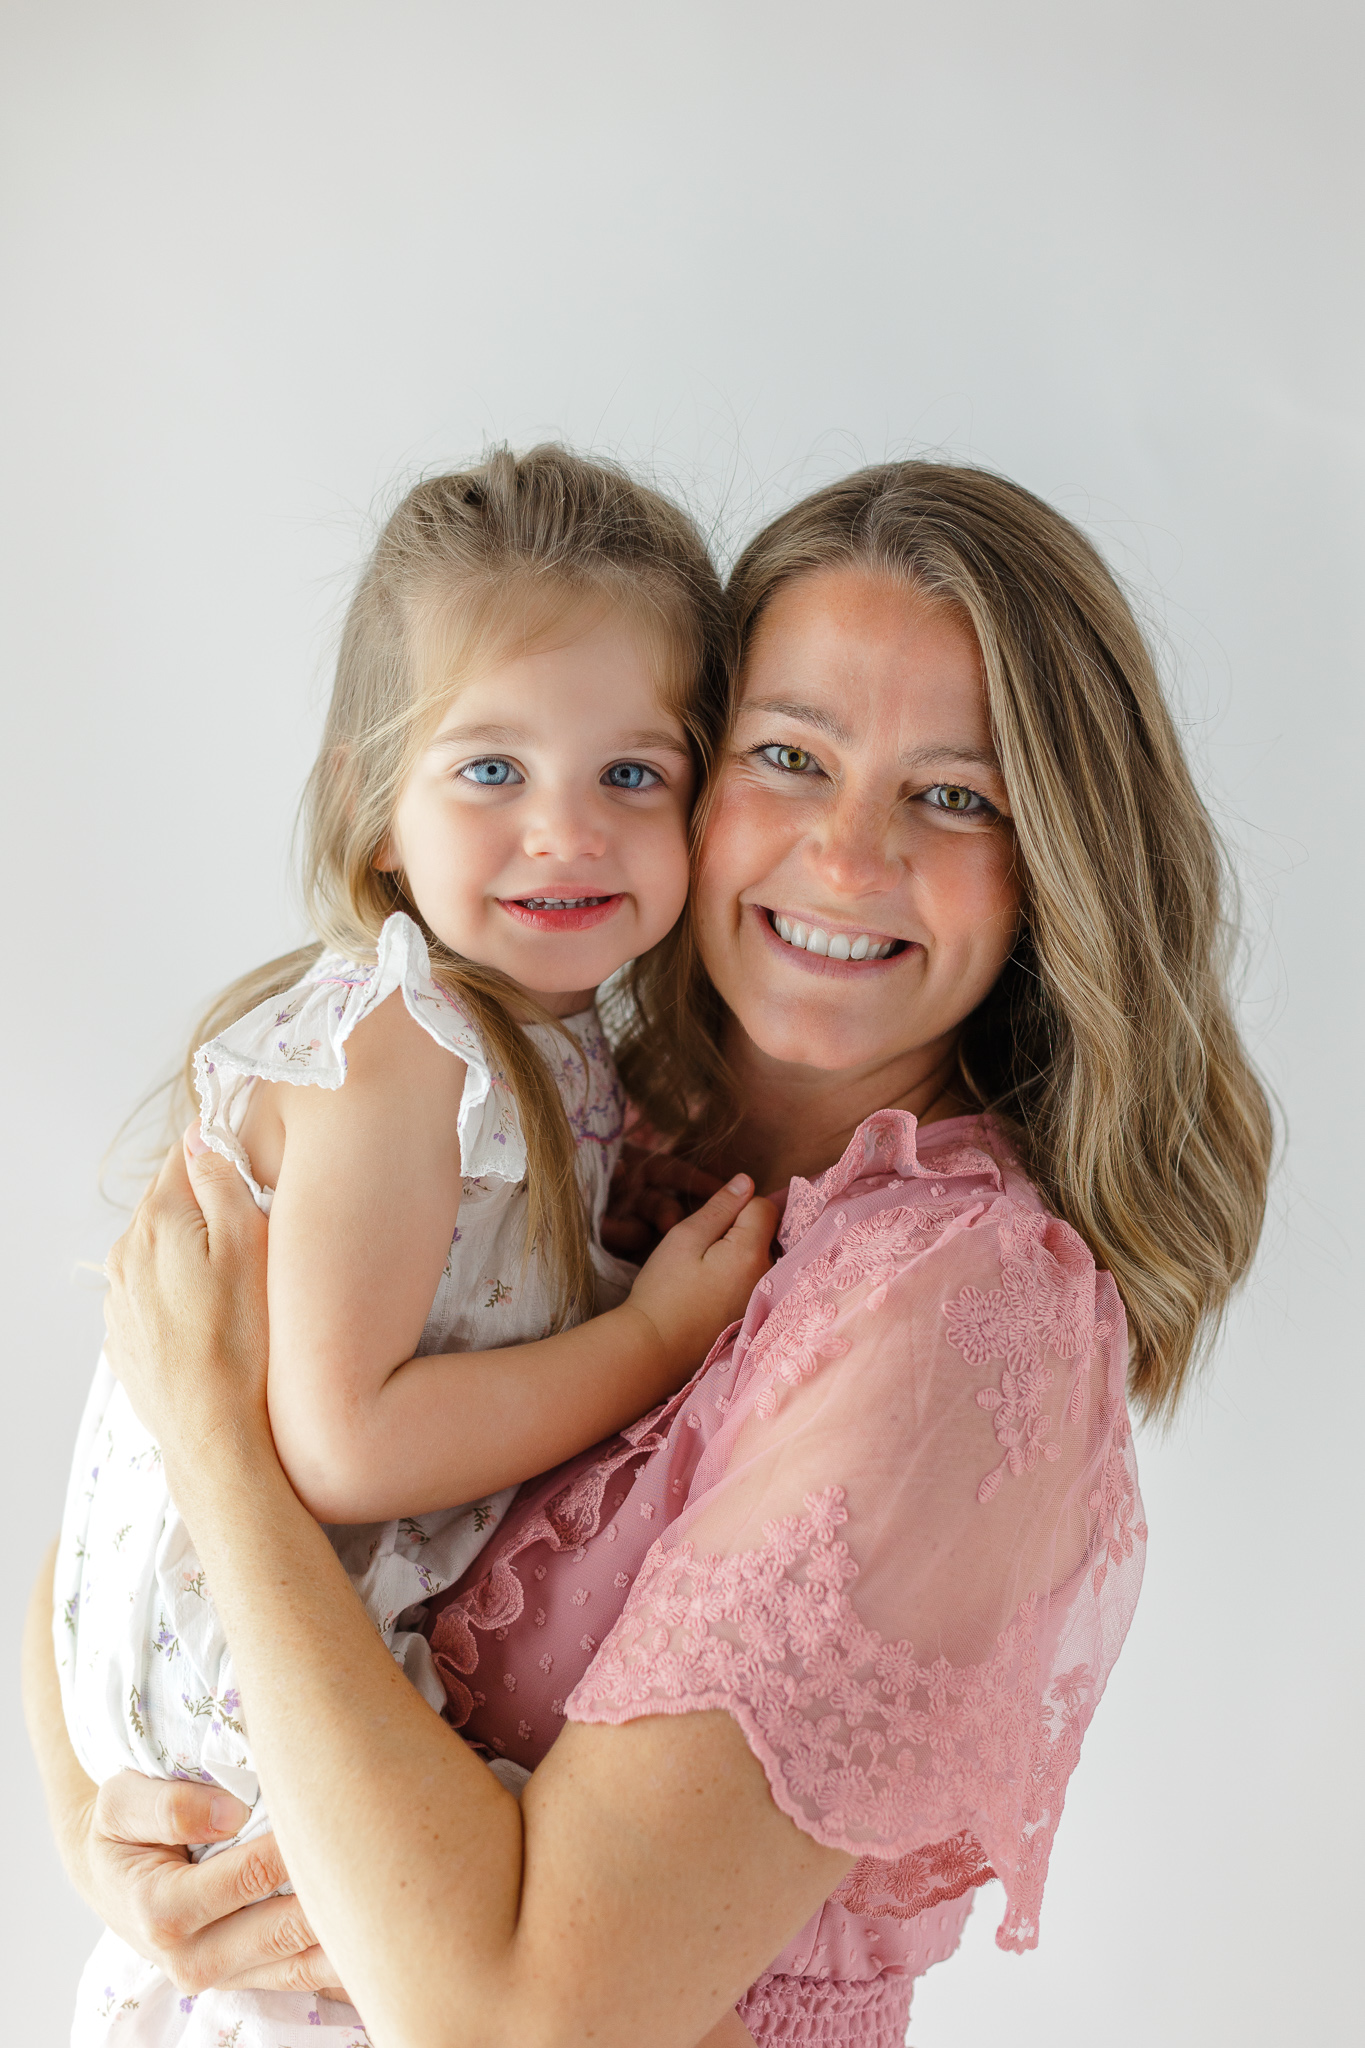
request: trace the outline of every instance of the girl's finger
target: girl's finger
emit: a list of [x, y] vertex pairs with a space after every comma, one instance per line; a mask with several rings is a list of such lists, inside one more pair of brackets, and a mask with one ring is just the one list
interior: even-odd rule
[[692, 1216], [675, 1227], [693, 1234], [705, 1249], [727, 1234], [753, 1196], [754, 1184], [748, 1174], [738, 1174], [721, 1188]]
[[776, 1204], [766, 1197], [754, 1196], [743, 1208], [725, 1235], [729, 1239], [749, 1245], [755, 1249], [766, 1249], [776, 1235], [780, 1220]]

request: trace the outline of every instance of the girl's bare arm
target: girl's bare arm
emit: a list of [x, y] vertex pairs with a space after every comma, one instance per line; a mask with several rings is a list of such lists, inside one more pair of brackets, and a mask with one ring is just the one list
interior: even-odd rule
[[457, 1119], [466, 1068], [415, 1023], [395, 993], [348, 1041], [348, 1078], [340, 1090], [281, 1084], [258, 1090], [242, 1133], [260, 1177], [276, 1183], [269, 1225], [270, 1417], [282, 1464], [304, 1503], [324, 1522], [368, 1522], [447, 1507], [520, 1482], [613, 1433], [671, 1394], [700, 1363], [713, 1337], [738, 1314], [764, 1266], [774, 1218], [766, 1205], [756, 1205], [736, 1238], [716, 1244], [744, 1207], [748, 1188], [706, 1219], [694, 1218], [625, 1305], [558, 1337], [481, 1352], [414, 1357], [455, 1228], [461, 1189]]
[[138, 1409], [163, 1444], [169, 1481], [205, 1563], [233, 1649], [263, 1781], [289, 1868], [319, 1937], [377, 2039], [431, 2048], [466, 2040], [555, 2048], [592, 2037], [604, 2048], [694, 2048], [842, 1877], [852, 1859], [816, 1844], [773, 1806], [765, 1777], [734, 1721], [720, 1712], [641, 1720], [616, 1728], [569, 1725], [517, 1804], [408, 1685], [370, 1627], [327, 1540], [300, 1504], [274, 1456], [267, 1415], [263, 1227], [234, 1172], [211, 1154], [195, 1160], [193, 1193], [183, 1159], [173, 1158], [111, 1262], [110, 1354]]

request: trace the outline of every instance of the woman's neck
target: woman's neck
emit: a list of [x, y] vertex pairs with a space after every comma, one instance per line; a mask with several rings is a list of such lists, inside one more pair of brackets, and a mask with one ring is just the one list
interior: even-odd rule
[[961, 1090], [956, 1036], [871, 1068], [833, 1073], [770, 1059], [739, 1033], [726, 1047], [727, 1060], [736, 1083], [736, 1099], [742, 1106], [738, 1121], [717, 1151], [727, 1172], [738, 1169], [750, 1173], [760, 1191], [780, 1190], [794, 1174], [810, 1179], [838, 1161], [859, 1125], [877, 1109], [890, 1108], [910, 1112], [923, 1124], [966, 1112], [972, 1106]]

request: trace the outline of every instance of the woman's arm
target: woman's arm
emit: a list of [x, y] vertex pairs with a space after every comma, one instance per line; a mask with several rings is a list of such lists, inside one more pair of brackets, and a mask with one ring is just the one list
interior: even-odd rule
[[[461, 1190], [456, 1124], [466, 1068], [416, 1024], [395, 992], [351, 1036], [346, 1084], [339, 1090], [281, 1084], [257, 1089], [242, 1133], [259, 1175], [276, 1181], [269, 1226], [270, 1419], [283, 1468], [306, 1506], [323, 1522], [351, 1523], [393, 1519], [478, 1498], [550, 1468], [636, 1419], [684, 1384], [724, 1325], [738, 1317], [765, 1265], [774, 1218], [759, 1204], [739, 1239], [712, 1245], [685, 1236], [655, 1257], [627, 1304], [553, 1338], [484, 1352], [414, 1357], [454, 1230]], [[747, 1181], [719, 1223], [726, 1230], [751, 1192]]]
[[25, 1715], [52, 1826], [67, 1875], [87, 1904], [140, 1954], [158, 1963], [182, 1990], [196, 1992], [218, 1983], [273, 1989], [336, 1990], [336, 1975], [314, 1936], [296, 1896], [272, 1897], [286, 1876], [273, 1836], [228, 1850], [200, 1865], [190, 1861], [185, 1844], [228, 1840], [247, 1821], [247, 1807], [216, 1787], [150, 1779], [125, 1771], [98, 1788], [82, 1771], [66, 1732], [51, 1633], [54, 1543], [35, 1581], [24, 1632], [22, 1675]]
[[326, 1947], [375, 2036], [395, 2044], [596, 2042], [618, 2048], [693, 2048], [840, 1880], [853, 1859], [807, 1837], [773, 1806], [763, 1772], [731, 1718], [712, 1713], [565, 1730], [518, 1805], [404, 1680], [370, 1627], [328, 1542], [294, 1495], [272, 1451], [266, 1414], [263, 1228], [231, 1168], [210, 1154], [193, 1161], [193, 1194], [182, 1159], [173, 1158], [111, 1262], [110, 1353], [140, 1412], [161, 1440], [171, 1488], [196, 1540], [232, 1645], [259, 1767], [292, 1875]]

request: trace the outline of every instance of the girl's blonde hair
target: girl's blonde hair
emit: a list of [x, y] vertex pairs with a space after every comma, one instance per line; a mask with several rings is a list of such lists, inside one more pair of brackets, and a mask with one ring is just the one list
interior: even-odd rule
[[[718, 577], [698, 530], [683, 512], [615, 467], [547, 443], [519, 457], [500, 447], [474, 468], [425, 480], [407, 494], [387, 522], [347, 610], [325, 731], [301, 806], [304, 894], [317, 942], [264, 965], [224, 990], [198, 1024], [183, 1080], [193, 1103], [193, 1047], [301, 978], [325, 948], [368, 963], [386, 917], [402, 909], [423, 927], [436, 976], [470, 1014], [515, 1094], [527, 1143], [528, 1245], [538, 1248], [558, 1292], [557, 1325], [574, 1309], [590, 1310], [594, 1291], [587, 1222], [575, 1175], [573, 1138], [557, 1085], [518, 1021], [555, 1022], [502, 973], [454, 954], [428, 929], [399, 874], [375, 866], [390, 833], [400, 792], [455, 689], [476, 671], [608, 606], [624, 611], [641, 632], [663, 696], [686, 730], [700, 786], [708, 773], [727, 708], [733, 633]], [[654, 982], [669, 979], [676, 930], [632, 968], [643, 1007], [652, 1012]]]
[[[1010, 798], [1024, 905], [1019, 940], [999, 982], [962, 1029], [959, 1062], [969, 1096], [1011, 1120], [1037, 1183], [1113, 1275], [1128, 1311], [1134, 1396], [1148, 1412], [1169, 1414], [1253, 1254], [1262, 1224], [1273, 1145], [1272, 1113], [1234, 1024], [1228, 985], [1236, 932], [1231, 874], [1187, 766], [1148, 648], [1130, 607], [1096, 550], [1066, 519], [1024, 489], [979, 469], [908, 461], [870, 468], [807, 498], [760, 533], [738, 558], [728, 589], [743, 650], [775, 591], [795, 577], [847, 565], [894, 577], [955, 608], [970, 624], [980, 647], [994, 737]], [[655, 992], [646, 1024], [657, 1036], [632, 1021], [620, 1061], [626, 1085], [660, 1129], [680, 1130], [726, 1099], [721, 1004], [686, 933], [671, 959], [672, 986]]]

